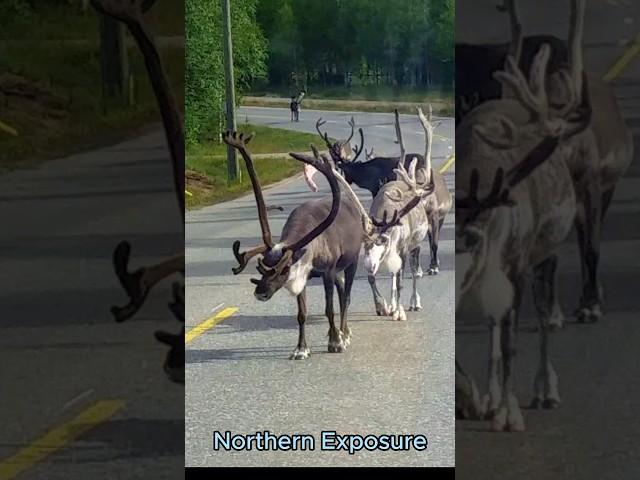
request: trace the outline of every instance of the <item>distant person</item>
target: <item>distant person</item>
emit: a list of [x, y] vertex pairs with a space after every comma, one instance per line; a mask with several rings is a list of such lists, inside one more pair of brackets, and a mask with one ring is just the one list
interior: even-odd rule
[[299, 120], [299, 105], [295, 96], [293, 96], [292, 95], [290, 104], [291, 116], [291, 122], [295, 122], [294, 121], [298, 122]]
[[304, 97], [306, 94], [306, 90], [301, 90], [297, 97], [292, 95], [290, 104], [291, 116], [291, 121], [299, 122], [299, 118], [300, 106]]

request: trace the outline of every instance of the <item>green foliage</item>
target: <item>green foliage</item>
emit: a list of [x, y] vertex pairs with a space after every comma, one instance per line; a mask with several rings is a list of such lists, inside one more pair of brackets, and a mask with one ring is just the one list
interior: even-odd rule
[[9, 25], [18, 25], [26, 22], [30, 19], [32, 12], [31, 4], [26, 0], [3, 0], [0, 4], [0, 27], [5, 27]]
[[323, 0], [260, 0], [257, 12], [258, 21], [269, 41], [270, 46], [268, 64], [269, 80], [272, 85], [290, 85], [291, 73], [296, 71], [299, 87], [313, 82], [325, 86], [345, 83], [345, 73], [352, 72], [359, 84], [384, 83], [393, 85], [432, 86], [449, 86], [453, 75], [454, 27], [454, 0]]
[[[186, 62], [185, 121], [186, 141], [189, 146], [195, 144], [213, 131], [219, 132], [223, 123], [224, 77], [222, 41], [222, 13], [220, 0], [186, 0]], [[266, 49], [266, 41], [255, 20], [256, 10], [256, 0], [235, 0], [231, 2], [232, 36], [237, 96], [241, 95], [255, 79], [265, 75]]]

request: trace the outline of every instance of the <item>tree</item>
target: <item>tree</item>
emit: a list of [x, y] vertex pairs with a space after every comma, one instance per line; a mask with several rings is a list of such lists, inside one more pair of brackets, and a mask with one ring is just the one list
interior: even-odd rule
[[[187, 144], [194, 144], [212, 132], [220, 132], [222, 128], [224, 89], [221, 16], [221, 6], [218, 0], [186, 0], [186, 13], [185, 120], [186, 140]], [[257, 0], [233, 0], [231, 4], [232, 30], [237, 97], [256, 79], [266, 75], [266, 40], [255, 20]]]

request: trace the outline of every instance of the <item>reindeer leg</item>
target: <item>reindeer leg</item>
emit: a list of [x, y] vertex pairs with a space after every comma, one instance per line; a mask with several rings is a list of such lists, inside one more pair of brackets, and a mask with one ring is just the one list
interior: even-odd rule
[[428, 275], [437, 275], [439, 272], [438, 245], [439, 237], [439, 232], [441, 223], [435, 214], [429, 219], [430, 226], [428, 234], [430, 245], [430, 250], [431, 256], [430, 267], [428, 271]]
[[376, 281], [376, 277], [372, 275], [368, 275], [368, 281], [371, 287], [373, 293], [377, 316], [387, 316], [391, 313], [388, 305], [386, 301], [382, 296], [380, 292], [377, 287]]
[[298, 343], [296, 348], [289, 358], [297, 360], [306, 359], [310, 355], [310, 351], [306, 344], [305, 331], [305, 323], [307, 315], [306, 294], [306, 286], [297, 297], [298, 310], [299, 336]]
[[411, 261], [410, 264], [412, 275], [412, 295], [410, 301], [409, 311], [418, 311], [422, 310], [421, 299], [419, 294], [417, 290], [417, 280], [421, 275], [419, 277], [416, 266], [420, 267], [415, 261]]
[[418, 278], [420, 278], [423, 276], [423, 272], [421, 268], [420, 261], [420, 245], [410, 252], [411, 264], [412, 268], [415, 267], [415, 271]]
[[522, 278], [516, 278], [511, 281], [514, 295], [512, 306], [501, 319], [502, 325], [500, 341], [500, 346], [502, 353], [503, 372], [501, 401], [499, 411], [493, 416], [491, 428], [495, 431], [524, 431], [525, 427], [518, 400], [515, 394], [514, 377], [515, 370], [516, 348], [518, 318], [524, 283]]
[[336, 275], [335, 271], [330, 271], [325, 273], [323, 277], [325, 292], [325, 313], [329, 321], [329, 326], [330, 326], [328, 334], [329, 338], [328, 349], [328, 353], [340, 353], [345, 352], [346, 348], [340, 334], [340, 330], [336, 327], [334, 319], [334, 308], [333, 295], [334, 285], [336, 281]]
[[500, 347], [501, 331], [501, 326], [499, 322], [495, 317], [490, 316], [490, 355], [488, 371], [488, 393], [485, 395], [482, 409], [485, 413], [485, 418], [491, 419], [497, 414], [501, 400], [501, 379], [502, 351]]
[[344, 334], [344, 327], [346, 323], [346, 317], [345, 319], [346, 309], [346, 301], [345, 280], [343, 275], [336, 275], [335, 286], [338, 293], [338, 296], [340, 308], [340, 338], [344, 343], [346, 348], [349, 345]]
[[351, 291], [357, 268], [357, 262], [345, 269], [344, 278], [344, 299], [345, 297], [344, 314], [341, 307], [341, 334], [345, 344], [348, 348], [349, 344], [350, 346], [352, 333], [347, 323], [348, 310], [350, 303], [350, 299]]
[[481, 419], [482, 415], [482, 407], [478, 391], [474, 381], [464, 370], [456, 360], [455, 383], [456, 418], [465, 419]]
[[555, 282], [557, 263], [557, 256], [553, 255], [549, 258], [534, 268], [534, 282], [533, 286], [535, 307], [538, 315], [540, 335], [540, 361], [534, 384], [534, 397], [531, 404], [531, 408], [556, 408], [560, 403], [560, 396], [558, 390], [558, 378], [550, 358], [549, 349], [549, 333], [551, 325], [550, 320], [553, 313]]
[[403, 267], [394, 275], [394, 282], [391, 284], [396, 286], [394, 302], [395, 300], [396, 308], [393, 313], [392, 319], [396, 321], [406, 321], [407, 319], [405, 311], [401, 301], [401, 296], [403, 276]]
[[580, 305], [576, 313], [577, 320], [582, 323], [592, 323], [600, 320], [602, 316], [600, 290], [598, 275], [602, 210], [601, 206], [602, 198], [597, 185], [593, 181], [591, 186], [583, 186], [577, 190], [579, 201], [577, 206], [576, 227], [580, 246], [583, 284]]

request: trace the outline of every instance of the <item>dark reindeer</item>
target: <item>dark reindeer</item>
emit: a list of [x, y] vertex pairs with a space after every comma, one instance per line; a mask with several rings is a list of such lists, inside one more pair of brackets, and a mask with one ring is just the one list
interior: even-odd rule
[[[144, 16], [155, 3], [155, 0], [91, 0], [92, 6], [100, 13], [112, 17], [125, 24], [138, 45], [144, 59], [149, 79], [153, 88], [160, 111], [171, 158], [174, 186], [178, 207], [184, 223], [184, 131], [180, 110], [152, 35], [144, 20]], [[140, 309], [153, 286], [163, 279], [175, 273], [181, 273], [184, 277], [184, 251], [155, 265], [141, 268], [131, 273], [128, 268], [131, 249], [129, 242], [123, 241], [117, 245], [113, 254], [113, 261], [115, 272], [129, 299], [129, 303], [123, 307], [114, 306], [110, 309], [118, 323], [131, 317]], [[175, 335], [160, 331], [156, 331], [156, 339], [171, 346], [165, 361], [165, 371], [171, 380], [180, 383], [184, 383], [184, 326], [180, 335]], [[171, 311], [184, 322], [184, 299], [181, 304], [173, 291], [175, 299]], [[178, 313], [182, 305], [182, 314]]]
[[[358, 130], [360, 137], [360, 146], [352, 147], [356, 157], [351, 156], [351, 149], [346, 146], [353, 137], [355, 128], [353, 117], [349, 123], [352, 132], [346, 141], [331, 143], [326, 132], [321, 132], [320, 128], [324, 123], [320, 118], [315, 126], [328, 149], [332, 160], [349, 184], [355, 184], [369, 191], [375, 197], [383, 184], [398, 179], [393, 170], [398, 167], [399, 160], [403, 157], [375, 157], [365, 162], [358, 161], [364, 146], [364, 138], [362, 128]], [[418, 157], [418, 167], [424, 167], [424, 157], [419, 154], [412, 153], [404, 155], [404, 167], [408, 169], [414, 157]]]
[[[342, 200], [339, 186], [327, 158], [322, 159], [313, 145], [315, 158], [293, 153], [289, 154], [294, 158], [319, 170], [327, 179], [331, 188], [332, 198], [312, 200], [304, 203], [292, 211], [284, 226], [278, 243], [273, 242], [262, 191], [247, 145], [252, 137], [228, 131], [223, 136], [224, 141], [238, 150], [245, 161], [255, 196], [263, 243], [245, 252], [239, 252], [240, 241], [233, 242], [233, 251], [238, 264], [233, 270], [234, 275], [242, 272], [251, 258], [260, 255], [257, 269], [262, 278], [250, 280], [255, 286], [254, 296], [260, 301], [267, 301], [283, 287], [297, 298], [299, 331], [298, 344], [289, 359], [306, 359], [310, 353], [305, 336], [305, 323], [307, 316], [306, 284], [309, 278], [319, 277], [323, 279], [325, 294], [325, 313], [330, 323], [328, 351], [332, 353], [343, 353], [351, 342], [351, 331], [347, 324], [347, 313], [353, 281], [355, 276], [362, 239], [362, 224], [358, 210], [351, 202]], [[333, 302], [334, 285], [338, 292], [340, 308], [340, 330], [335, 326]], [[308, 225], [317, 224], [310, 230]]]

